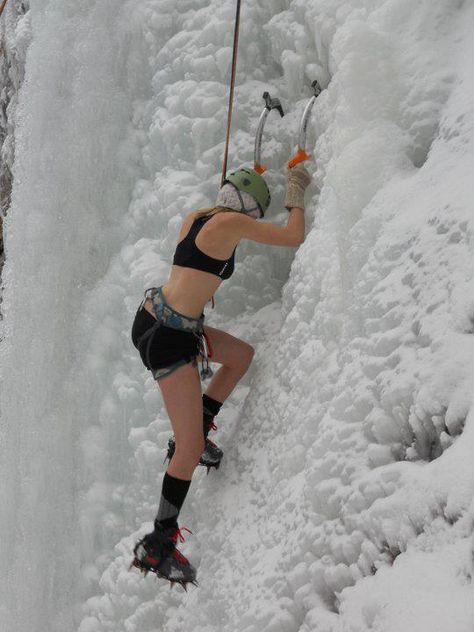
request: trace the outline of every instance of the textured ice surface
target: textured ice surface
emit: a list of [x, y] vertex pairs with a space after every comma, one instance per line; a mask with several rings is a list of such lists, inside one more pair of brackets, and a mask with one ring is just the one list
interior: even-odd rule
[[0, 550], [2, 568], [0, 614], [6, 632], [406, 632], [472, 632], [474, 621], [472, 577], [474, 490], [473, 448], [474, 302], [472, 231], [474, 90], [471, 70], [473, 9], [468, 3], [392, 0], [251, 2], [243, 9], [231, 167], [250, 161], [263, 89], [279, 95], [289, 114], [269, 119], [263, 147], [273, 199], [269, 220], [282, 222], [283, 165], [294, 147], [298, 120], [315, 76], [327, 89], [317, 100], [309, 136], [314, 182], [308, 194], [307, 238], [298, 251], [244, 242], [238, 249], [236, 273], [218, 292], [216, 310], [207, 312], [208, 322], [246, 339], [257, 349], [253, 366], [219, 413], [216, 440], [226, 453], [218, 472], [196, 471], [180, 522], [194, 531], [182, 549], [198, 568], [199, 588], [186, 594], [128, 569], [135, 540], [150, 528], [158, 500], [170, 427], [159, 393], [130, 343], [129, 329], [144, 288], [164, 282], [183, 215], [212, 203], [219, 179], [227, 95], [233, 10], [231, 3], [204, 0], [80, 3], [52, 0], [31, 6], [32, 37], [18, 117], [13, 210], [8, 228], [3, 352]]

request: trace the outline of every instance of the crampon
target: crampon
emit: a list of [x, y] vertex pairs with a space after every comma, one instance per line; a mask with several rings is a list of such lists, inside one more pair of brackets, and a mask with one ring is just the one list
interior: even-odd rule
[[[176, 583], [181, 585], [187, 592], [187, 583], [197, 586], [196, 571], [186, 558], [176, 547], [178, 539], [183, 542], [184, 538], [179, 527], [165, 529], [155, 529], [152, 533], [148, 534], [135, 545], [134, 552], [134, 558], [130, 566], [138, 568], [145, 576], [152, 571], [157, 577], [170, 581], [170, 589]], [[190, 533], [190, 529], [182, 528]]]
[[[223, 456], [223, 451], [213, 442], [210, 439], [206, 438], [205, 443], [205, 447], [198, 464], [207, 467], [207, 474], [211, 468], [218, 469]], [[175, 440], [172, 436], [168, 441], [168, 451], [165, 460], [170, 461], [174, 454], [175, 450]], [[215, 425], [211, 424], [211, 429], [216, 429]]]

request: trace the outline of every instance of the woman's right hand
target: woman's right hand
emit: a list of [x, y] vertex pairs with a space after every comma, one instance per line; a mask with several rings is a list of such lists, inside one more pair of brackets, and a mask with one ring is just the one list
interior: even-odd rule
[[287, 167], [287, 190], [284, 204], [288, 211], [296, 207], [304, 210], [304, 196], [306, 188], [310, 183], [312, 178], [302, 162], [291, 168]]

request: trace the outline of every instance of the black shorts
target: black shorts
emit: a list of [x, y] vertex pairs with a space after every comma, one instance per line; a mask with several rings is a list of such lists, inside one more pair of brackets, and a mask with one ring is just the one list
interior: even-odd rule
[[[184, 364], [191, 362], [197, 367], [197, 358], [200, 352], [200, 341], [198, 336], [191, 331], [185, 331], [169, 327], [157, 321], [142, 305], [138, 310], [133, 323], [131, 336], [134, 346], [139, 350], [142, 361], [146, 368], [152, 371], [154, 378], [158, 380], [165, 377]], [[140, 342], [140, 338], [154, 327], [152, 334]]]

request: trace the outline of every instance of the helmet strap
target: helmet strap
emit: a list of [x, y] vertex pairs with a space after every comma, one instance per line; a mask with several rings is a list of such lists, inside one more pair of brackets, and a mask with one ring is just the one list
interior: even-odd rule
[[240, 190], [232, 183], [230, 183], [234, 188], [235, 189], [241, 205], [241, 212], [248, 214], [255, 210], [258, 210], [259, 212], [260, 217], [264, 217], [263, 216], [260, 206], [258, 205], [251, 209], [246, 210], [245, 205]]
[[233, 185], [239, 199], [241, 206], [241, 211], [244, 212], [245, 206], [242, 196], [239, 189], [234, 185]]

